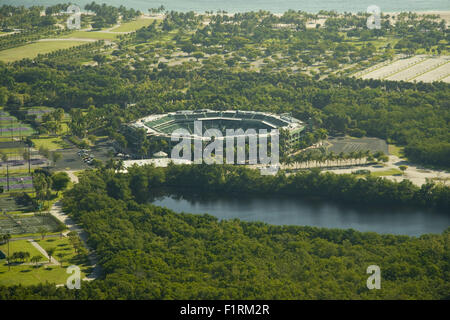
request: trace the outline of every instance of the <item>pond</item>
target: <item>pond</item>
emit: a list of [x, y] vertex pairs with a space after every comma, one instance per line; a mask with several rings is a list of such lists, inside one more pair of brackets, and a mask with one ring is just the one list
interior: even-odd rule
[[181, 212], [199, 214], [207, 213], [220, 219], [232, 219], [237, 218], [243, 221], [258, 221], [276, 225], [292, 225], [347, 229], [351, 228], [360, 231], [371, 231], [384, 234], [391, 234], [415, 236], [431, 233], [442, 233], [450, 224], [450, 215], [445, 213], [423, 208], [389, 207], [373, 207], [357, 205], [344, 205], [326, 201], [298, 199], [291, 197], [276, 196], [264, 197], [243, 197], [239, 198], [228, 196], [217, 197], [192, 195], [175, 196], [171, 195], [156, 198], [151, 202], [156, 205], [166, 207], [176, 212]]

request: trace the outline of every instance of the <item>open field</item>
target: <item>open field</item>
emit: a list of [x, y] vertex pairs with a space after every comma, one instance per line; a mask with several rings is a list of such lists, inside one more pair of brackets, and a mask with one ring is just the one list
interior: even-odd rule
[[52, 248], [56, 249], [53, 255], [57, 260], [57, 261], [63, 264], [63, 266], [68, 266], [67, 263], [70, 262], [74, 262], [73, 260], [76, 256], [75, 250], [71, 244], [68, 237], [64, 237], [60, 238], [47, 238], [43, 240], [35, 240], [43, 249], [47, 251]]
[[357, 73], [354, 76], [364, 79], [374, 79], [398, 81], [421, 81], [425, 82], [442, 81], [449, 82], [450, 70], [450, 56], [436, 56], [419, 55], [409, 58], [401, 58], [390, 63], [384, 62]]
[[45, 138], [33, 139], [31, 141], [33, 142], [34, 146], [35, 149], [39, 149], [40, 147], [44, 147], [50, 150], [51, 151], [59, 149], [63, 149], [63, 148], [68, 146], [68, 144], [63, 141], [61, 137], [49, 137]]
[[392, 144], [389, 144], [388, 147], [389, 154], [394, 155], [400, 158], [404, 158], [404, 147], [400, 147]]
[[387, 169], [389, 170], [381, 171], [371, 172], [371, 175], [375, 177], [393, 176], [396, 175], [402, 175], [402, 171], [401, 170], [393, 169]]
[[[28, 260], [26, 265], [12, 265], [9, 271], [5, 259], [0, 259], [0, 285], [4, 285], [8, 286], [17, 284], [30, 285], [46, 282], [58, 284], [65, 284], [69, 276], [66, 272], [66, 267], [73, 264], [81, 266], [81, 278], [85, 277], [87, 268], [82, 262], [78, 261], [74, 248], [70, 244], [68, 238], [53, 238], [51, 239], [37, 240], [36, 242], [46, 251], [52, 248], [56, 249], [53, 256], [60, 262], [62, 262], [61, 266], [50, 265], [44, 266], [30, 264]], [[30, 257], [41, 255], [42, 257], [41, 262], [47, 262], [47, 260], [28, 240], [10, 241], [10, 254], [16, 251], [21, 251], [30, 252]], [[7, 255], [7, 244], [0, 247], [0, 248]]]
[[[10, 251], [10, 255], [11, 255], [15, 252], [28, 252], [30, 255], [30, 257], [41, 255], [42, 257], [42, 261], [44, 261], [47, 259], [43, 256], [42, 256], [40, 252], [26, 240], [19, 240], [17, 241], [10, 241], [9, 246]], [[8, 254], [8, 244], [4, 244], [0, 246], [0, 250], [6, 255]]]
[[105, 40], [111, 40], [115, 39], [118, 35], [119, 34], [105, 32], [97, 31], [74, 31], [74, 32], [63, 36], [59, 39], [73, 38], [82, 39], [86, 39]]
[[41, 41], [33, 43], [27, 45], [6, 50], [0, 51], [0, 61], [8, 62], [12, 62], [20, 60], [26, 58], [33, 58], [40, 54], [44, 54], [49, 53], [56, 50], [69, 48], [86, 43], [82, 41]]
[[6, 260], [0, 260], [0, 285], [9, 286], [20, 284], [25, 286], [48, 282], [50, 283], [61, 284], [65, 283], [69, 275], [66, 273], [66, 269], [59, 266], [43, 266], [25, 265], [11, 266], [11, 268], [8, 272], [8, 267], [4, 261]]
[[118, 27], [112, 29], [109, 31], [118, 32], [131, 32], [137, 30], [141, 28], [149, 25], [152, 24], [155, 19], [141, 18], [134, 21], [128, 22], [122, 24]]

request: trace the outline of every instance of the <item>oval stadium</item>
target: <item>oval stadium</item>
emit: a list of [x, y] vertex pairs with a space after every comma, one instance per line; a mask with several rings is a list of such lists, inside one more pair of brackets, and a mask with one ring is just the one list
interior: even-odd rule
[[206, 109], [192, 111], [188, 110], [163, 114], [151, 115], [136, 121], [128, 125], [126, 135], [132, 135], [137, 130], [141, 129], [145, 130], [148, 138], [170, 140], [173, 132], [178, 129], [185, 129], [191, 134], [193, 139], [199, 138], [194, 132], [194, 121], [201, 121], [203, 131], [210, 129], [217, 129], [221, 131], [224, 137], [227, 129], [241, 129], [245, 132], [249, 129], [253, 129], [257, 131], [261, 129], [265, 129], [269, 132], [273, 129], [283, 129], [287, 134], [287, 144], [291, 145], [299, 140], [306, 127], [304, 123], [288, 114], [278, 114], [252, 111], [231, 110], [225, 111], [217, 111]]

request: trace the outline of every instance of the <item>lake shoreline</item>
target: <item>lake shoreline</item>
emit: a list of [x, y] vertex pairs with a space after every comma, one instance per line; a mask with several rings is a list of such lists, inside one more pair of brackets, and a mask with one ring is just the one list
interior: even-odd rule
[[382, 235], [402, 235], [412, 237], [419, 237], [425, 234], [441, 234], [450, 224], [449, 218], [445, 213], [416, 208], [396, 207], [383, 208], [357, 205], [353, 206], [343, 205], [329, 201], [282, 197], [278, 196], [269, 198], [263, 196], [247, 197], [235, 197], [207, 198], [204, 194], [200, 196], [167, 194], [160, 197], [156, 197], [150, 200], [149, 204], [169, 209], [179, 214], [207, 215], [212, 216], [220, 220], [229, 220], [238, 219], [243, 222], [254, 223], [264, 223], [269, 225], [310, 227], [346, 230], [351, 229], [361, 232], [375, 232]]

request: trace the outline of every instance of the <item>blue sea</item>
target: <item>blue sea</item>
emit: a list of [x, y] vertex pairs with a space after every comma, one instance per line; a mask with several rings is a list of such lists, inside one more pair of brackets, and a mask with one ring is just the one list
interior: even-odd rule
[[[146, 13], [149, 8], [154, 8], [164, 5], [167, 10], [181, 11], [184, 12], [191, 11], [200, 12], [224, 10], [229, 13], [267, 10], [273, 13], [282, 13], [290, 9], [306, 11], [312, 13], [316, 13], [321, 10], [334, 10], [338, 12], [365, 12], [370, 5], [376, 5], [381, 8], [381, 12], [416, 11], [446, 11], [450, 10], [450, 0], [243, 0], [135, 0], [96, 0], [97, 3], [105, 3], [116, 6], [124, 5], [126, 7], [138, 9]], [[0, 5], [5, 4], [30, 6], [35, 5], [53, 5], [59, 3], [70, 2], [78, 5], [82, 7], [87, 3], [91, 3], [93, 0], [73, 0], [69, 1], [59, 0], [0, 0]]]

